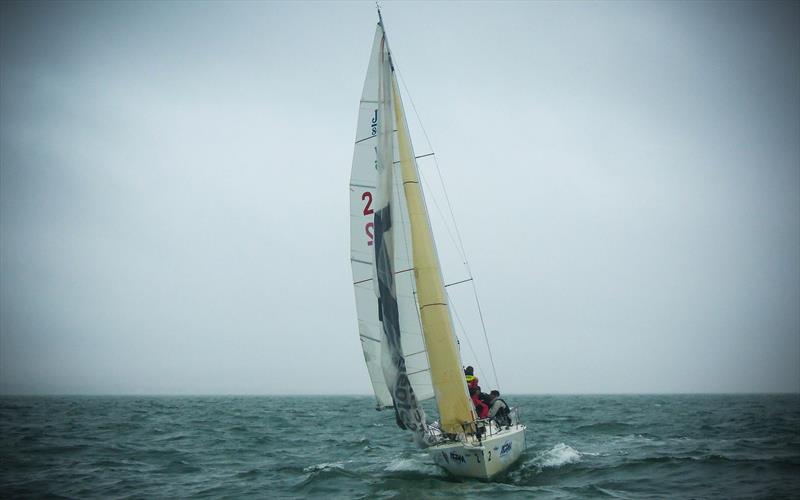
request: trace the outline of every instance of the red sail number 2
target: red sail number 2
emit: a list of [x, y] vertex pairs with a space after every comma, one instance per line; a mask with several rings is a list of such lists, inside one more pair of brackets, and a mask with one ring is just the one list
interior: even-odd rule
[[[362, 201], [366, 200], [366, 204], [362, 213], [366, 216], [372, 215], [374, 212], [371, 206], [373, 199], [372, 192], [364, 192], [361, 197]], [[373, 232], [374, 228], [374, 222], [370, 221], [365, 224], [365, 231], [368, 237], [367, 245], [372, 247], [374, 236]]]

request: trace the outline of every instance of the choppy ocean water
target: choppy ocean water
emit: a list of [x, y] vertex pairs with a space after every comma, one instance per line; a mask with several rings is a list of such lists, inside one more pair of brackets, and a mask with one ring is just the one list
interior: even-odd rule
[[395, 426], [391, 411], [376, 412], [370, 397], [0, 397], [0, 498], [55, 497], [73, 498], [246, 497], [279, 498], [419, 498], [442, 497], [481, 498], [800, 498], [800, 395], [652, 395], [648, 396], [509, 396], [506, 401], [521, 408], [527, 428], [527, 449], [520, 462], [505, 475], [490, 483], [450, 477]]

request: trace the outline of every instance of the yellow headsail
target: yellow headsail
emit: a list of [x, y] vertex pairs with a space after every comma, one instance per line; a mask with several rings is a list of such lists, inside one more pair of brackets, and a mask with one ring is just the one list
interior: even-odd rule
[[418, 172], [396, 79], [393, 74], [392, 88], [399, 159], [411, 230], [412, 250], [420, 314], [434, 389], [439, 410], [441, 428], [448, 433], [459, 433], [464, 431], [463, 423], [475, 421], [475, 412], [468, 394], [442, 278], [438, 257], [432, 235], [431, 226], [419, 181]]

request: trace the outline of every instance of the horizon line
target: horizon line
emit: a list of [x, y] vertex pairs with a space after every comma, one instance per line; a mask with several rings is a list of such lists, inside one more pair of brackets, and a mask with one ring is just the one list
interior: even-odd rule
[[[371, 394], [361, 393], [167, 393], [77, 393], [0, 392], [0, 397], [375, 397]], [[742, 396], [753, 395], [800, 395], [800, 391], [744, 391], [740, 392], [720, 391], [718, 392], [561, 392], [543, 392], [539, 393], [503, 392], [504, 395], [519, 396], [679, 396], [720, 395]]]

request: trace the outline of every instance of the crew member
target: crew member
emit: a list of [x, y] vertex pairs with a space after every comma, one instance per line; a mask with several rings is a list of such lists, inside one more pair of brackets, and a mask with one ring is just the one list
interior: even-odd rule
[[470, 390], [478, 386], [478, 378], [474, 374], [474, 368], [468, 365], [464, 371], [467, 385]]
[[511, 425], [510, 410], [506, 402], [502, 399], [499, 398], [500, 394], [498, 390], [492, 390], [490, 393], [490, 405], [488, 413], [489, 418], [493, 418], [501, 427], [506, 426], [506, 427]]
[[480, 387], [476, 386], [469, 390], [472, 401], [479, 419], [484, 419], [488, 417], [489, 413], [489, 409], [487, 405], [481, 401], [479, 397], [480, 393]]

